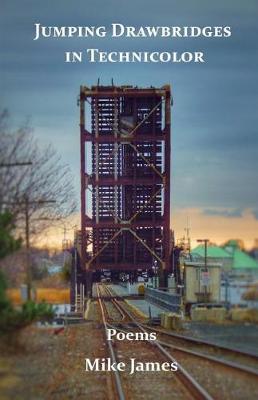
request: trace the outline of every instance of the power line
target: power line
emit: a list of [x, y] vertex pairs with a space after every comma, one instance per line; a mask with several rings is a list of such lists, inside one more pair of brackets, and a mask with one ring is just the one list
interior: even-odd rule
[[32, 165], [32, 162], [28, 161], [29, 162], [22, 162], [6, 163], [0, 163], [0, 168], [7, 167], [5, 168], [20, 166], [27, 166]]

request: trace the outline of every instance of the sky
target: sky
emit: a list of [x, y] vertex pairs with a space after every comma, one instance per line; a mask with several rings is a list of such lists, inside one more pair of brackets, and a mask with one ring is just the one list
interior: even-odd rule
[[[213, 241], [222, 242], [231, 237], [243, 238], [249, 248], [258, 233], [258, 75], [257, 69], [258, 61], [258, 4], [256, 0], [218, 0], [214, 2], [203, 0], [137, 0], [73, 0], [1, 0], [0, 31], [0, 85], [1, 107], [9, 108], [14, 126], [18, 126], [28, 117], [36, 135], [42, 145], [51, 142], [72, 169], [76, 190], [79, 196], [79, 112], [77, 101], [80, 85], [95, 85], [100, 78], [101, 84], [110, 84], [112, 78], [115, 84], [132, 84], [140, 87], [161, 86], [167, 83], [171, 84], [174, 103], [172, 109], [172, 187], [171, 191], [172, 225], [178, 238], [183, 235], [188, 216], [193, 240], [199, 237], [208, 237]], [[139, 39], [117, 38], [92, 38], [40, 39], [34, 42], [35, 22], [47, 26], [108, 26], [112, 23], [139, 26], [231, 26], [231, 38], [161, 38]], [[89, 48], [98, 48], [105, 51], [204, 51], [206, 63], [174, 64], [147, 64], [142, 63], [92, 64], [86, 62], [71, 64], [64, 63], [64, 51], [83, 51]]]

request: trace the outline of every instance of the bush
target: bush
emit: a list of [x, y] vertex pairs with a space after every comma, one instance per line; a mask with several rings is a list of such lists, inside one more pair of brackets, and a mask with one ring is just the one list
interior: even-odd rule
[[50, 305], [44, 302], [37, 304], [31, 301], [24, 303], [21, 310], [14, 309], [12, 305], [6, 296], [6, 287], [7, 287], [5, 279], [1, 271], [0, 272], [0, 334], [4, 334], [11, 333], [26, 326], [35, 321], [41, 320], [48, 321], [54, 318], [54, 308]]
[[10, 305], [3, 310], [0, 315], [0, 333], [9, 333], [22, 328], [36, 321], [49, 321], [53, 319], [54, 315], [54, 310], [52, 306], [43, 302], [44, 303], [37, 304], [31, 301], [29, 301], [22, 305], [22, 310], [16, 310]]
[[22, 319], [28, 323], [29, 323], [40, 320], [49, 321], [53, 319], [54, 315], [54, 311], [53, 306], [48, 304], [44, 302], [37, 304], [32, 301], [28, 301], [23, 305], [21, 313], [22, 315]]

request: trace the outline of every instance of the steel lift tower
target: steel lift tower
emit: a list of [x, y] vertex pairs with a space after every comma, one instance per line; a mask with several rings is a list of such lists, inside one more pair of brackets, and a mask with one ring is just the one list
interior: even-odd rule
[[170, 227], [170, 158], [171, 154], [170, 123], [171, 95], [170, 86], [166, 85], [161, 88], [141, 88], [129, 86], [98, 86], [80, 87], [80, 134], [81, 156], [81, 232], [79, 253], [81, 276], [86, 283], [89, 291], [93, 280], [99, 280], [101, 271], [110, 270], [113, 276], [122, 272], [135, 276], [143, 271], [147, 271], [151, 274], [156, 267], [161, 278], [166, 276], [170, 269], [171, 238]]

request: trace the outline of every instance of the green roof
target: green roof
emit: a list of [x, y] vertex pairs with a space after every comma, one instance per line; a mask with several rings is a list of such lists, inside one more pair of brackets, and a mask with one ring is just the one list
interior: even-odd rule
[[[207, 248], [207, 257], [214, 258], [232, 258], [232, 255], [231, 255], [226, 251], [222, 248], [218, 246], [214, 245], [208, 245]], [[204, 245], [200, 245], [191, 251], [193, 252], [191, 253], [196, 254], [202, 257], [205, 257], [205, 249]]]
[[[230, 251], [218, 246], [214, 245], [207, 245], [207, 258], [217, 258], [226, 259], [233, 258], [233, 269], [258, 269], [258, 264], [256, 260], [243, 251], [235, 247], [230, 249]], [[205, 250], [204, 245], [200, 245], [191, 251], [193, 255], [197, 255], [204, 258], [205, 256]]]
[[255, 259], [254, 259], [250, 256], [244, 252], [238, 249], [236, 249], [233, 253], [233, 268], [236, 269], [258, 269], [258, 264]]

